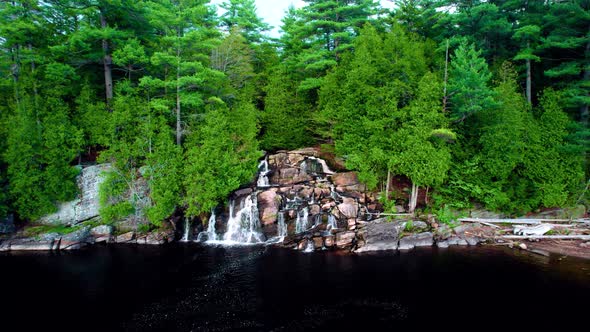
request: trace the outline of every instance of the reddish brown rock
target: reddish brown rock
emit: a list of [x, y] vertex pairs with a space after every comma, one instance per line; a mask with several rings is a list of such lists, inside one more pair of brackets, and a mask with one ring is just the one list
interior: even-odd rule
[[314, 246], [317, 250], [318, 249], [323, 247], [323, 241], [322, 237], [315, 237], [313, 238]]
[[300, 191], [298, 196], [306, 200], [309, 200], [311, 197], [313, 192], [313, 188], [305, 187]]
[[356, 219], [348, 219], [348, 226], [349, 230], [351, 230], [355, 229], [356, 223]]
[[298, 150], [292, 151], [289, 152], [290, 156], [293, 155], [299, 155], [306, 156], [319, 157], [320, 153], [320, 152], [318, 149], [311, 147], [307, 148], [303, 148]]
[[345, 232], [337, 233], [336, 236], [335, 243], [337, 247], [342, 248], [348, 247], [351, 246], [354, 240], [356, 233], [352, 231], [349, 231]]
[[116, 237], [116, 242], [119, 243], [127, 243], [132, 241], [135, 237], [135, 233], [133, 232], [129, 232], [120, 235]]
[[334, 236], [326, 236], [324, 239], [324, 245], [329, 248], [334, 246]]
[[351, 186], [359, 184], [358, 176], [357, 176], [356, 172], [347, 172], [343, 173], [339, 173], [332, 175], [332, 182], [337, 186]]
[[326, 211], [329, 210], [335, 206], [335, 202], [331, 201], [331, 202], [326, 203], [322, 205], [322, 210]]
[[277, 219], [278, 212], [280, 207], [280, 198], [275, 191], [271, 189], [262, 192], [258, 194], [258, 204], [260, 219], [263, 226], [275, 223]]
[[338, 209], [341, 214], [348, 218], [357, 218], [358, 214], [358, 205], [357, 203], [354, 199], [346, 197], [344, 198], [343, 199], [343, 203], [338, 205]]
[[321, 209], [319, 205], [318, 205], [315, 204], [310, 206], [309, 213], [311, 215], [316, 215], [320, 213], [321, 211]]

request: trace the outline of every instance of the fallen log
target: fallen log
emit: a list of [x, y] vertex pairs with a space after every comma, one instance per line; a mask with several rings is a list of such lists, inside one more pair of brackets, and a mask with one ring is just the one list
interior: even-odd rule
[[517, 224], [537, 224], [555, 222], [571, 222], [584, 223], [583, 218], [582, 220], [558, 219], [496, 219], [474, 218], [461, 218], [457, 221], [465, 222], [494, 223]]
[[590, 240], [590, 235], [532, 235], [528, 236], [524, 235], [504, 235], [502, 236], [497, 236], [494, 238], [507, 239], [543, 239], [564, 240]]
[[[495, 228], [501, 228], [501, 227], [485, 221], [479, 220], [465, 220], [465, 222], [479, 223], [485, 225]], [[459, 221], [464, 221], [464, 219], [459, 219]]]

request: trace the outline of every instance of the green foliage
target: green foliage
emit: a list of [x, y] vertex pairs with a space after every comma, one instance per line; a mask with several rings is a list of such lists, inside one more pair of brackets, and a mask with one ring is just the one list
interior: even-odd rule
[[249, 182], [255, 174], [257, 169], [257, 160], [263, 155], [258, 149], [255, 108], [247, 101], [242, 101], [230, 110], [220, 99], [210, 99], [203, 123], [193, 137], [190, 137], [186, 153], [186, 162], [184, 172], [184, 186], [186, 191], [185, 202], [187, 206], [186, 215], [193, 216], [203, 213], [208, 212], [226, 198], [230, 192], [238, 188], [243, 184]]
[[129, 188], [128, 180], [123, 176], [115, 171], [111, 171], [103, 174], [104, 180], [99, 187], [99, 211], [101, 218], [105, 224], [111, 224], [128, 216], [134, 212], [134, 207], [127, 199]]
[[[141, 211], [155, 228], [176, 212], [195, 216], [222, 202], [230, 191], [252, 180], [261, 148], [271, 151], [321, 144], [330, 145], [370, 188], [383, 187], [388, 174], [407, 176], [415, 185], [431, 187], [436, 207], [467, 208], [478, 202], [489, 209], [519, 214], [545, 207], [563, 206], [586, 201], [589, 139], [589, 45], [588, 34], [590, 1], [542, 1], [396, 0], [396, 9], [380, 12], [376, 0], [335, 1], [308, 0], [301, 9], [290, 8], [284, 18], [279, 41], [262, 36], [270, 27], [257, 16], [254, 0], [224, 0], [225, 12], [218, 18], [209, 1], [128, 0], [38, 1], [0, 1], [0, 156], [0, 217], [15, 212], [19, 218], [32, 220], [55, 210], [56, 203], [75, 198], [78, 163], [108, 162], [113, 173], [102, 192], [101, 215], [110, 222]], [[529, 78], [534, 91], [530, 104], [521, 95]], [[447, 83], [443, 82], [447, 41], [451, 57]], [[396, 201], [383, 202], [390, 211]], [[104, 93], [113, 87], [114, 97]], [[505, 61], [516, 61], [516, 68]]]
[[311, 143], [311, 135], [310, 131], [311, 123], [311, 115], [300, 93], [298, 93], [296, 83], [285, 78], [288, 74], [286, 68], [282, 66], [277, 66], [270, 75], [268, 84], [265, 88], [266, 95], [265, 102], [265, 108], [260, 117], [261, 129], [262, 133], [261, 138], [261, 147], [265, 150], [271, 151], [279, 149], [294, 149], [305, 146]]
[[463, 41], [456, 50], [452, 59], [451, 64], [449, 84], [449, 91], [452, 114], [451, 121], [463, 122], [467, 117], [481, 111], [486, 110], [494, 106], [493, 93], [488, 87], [488, 83], [491, 77], [486, 61], [481, 55], [481, 51], [476, 51], [474, 45]]
[[253, 0], [229, 0], [224, 2], [219, 6], [225, 10], [225, 12], [221, 17], [221, 25], [231, 32], [234, 28], [238, 28], [249, 43], [259, 43], [265, 39], [262, 33], [271, 29], [271, 26], [263, 22], [263, 20], [257, 15], [255, 1]]
[[180, 203], [181, 195], [182, 154], [180, 148], [174, 144], [172, 136], [170, 132], [160, 132], [156, 138], [152, 153], [148, 155], [147, 162], [147, 171], [145, 175], [150, 188], [150, 197], [153, 205], [147, 209], [146, 214], [149, 220], [153, 225], [162, 226], [162, 221], [171, 216]]
[[462, 213], [455, 211], [448, 205], [445, 205], [434, 212], [436, 216], [438, 221], [442, 222], [442, 223], [450, 226], [453, 227], [457, 224], [457, 219], [464, 217], [467, 213]]
[[81, 226], [56, 225], [41, 225], [29, 227], [24, 230], [23, 235], [27, 237], [37, 237], [43, 234], [56, 233], [62, 235], [69, 234], [81, 229]]

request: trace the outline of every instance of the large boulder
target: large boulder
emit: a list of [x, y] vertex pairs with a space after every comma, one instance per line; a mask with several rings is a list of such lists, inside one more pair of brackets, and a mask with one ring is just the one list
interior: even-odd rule
[[73, 225], [77, 223], [95, 218], [99, 216], [99, 211], [98, 190], [100, 185], [104, 180], [103, 172], [110, 169], [110, 164], [103, 164], [84, 168], [81, 172], [77, 179], [77, 183], [80, 190], [79, 196], [73, 201], [62, 203], [58, 208], [58, 212], [41, 217], [38, 221], [43, 224], [58, 224]]
[[353, 231], [347, 231], [345, 232], [341, 232], [336, 234], [335, 243], [338, 248], [346, 248], [352, 246], [354, 240], [357, 234]]
[[37, 240], [26, 238], [28, 239], [17, 239], [5, 242], [0, 248], [0, 251], [44, 251], [57, 250], [59, 245], [59, 241], [54, 240], [48, 241], [35, 241]]
[[360, 234], [364, 241], [364, 245], [356, 250], [356, 252], [380, 251], [383, 250], [396, 250], [398, 247], [399, 236], [400, 232], [403, 227], [399, 222], [371, 222], [366, 224], [363, 230]]
[[332, 182], [337, 186], [351, 186], [359, 184], [359, 182], [358, 177], [356, 172], [346, 172], [344, 173], [337, 173], [333, 175], [332, 176]]
[[113, 232], [113, 227], [109, 225], [100, 225], [95, 227], [90, 230], [91, 235], [97, 237], [106, 236], [110, 236]]
[[264, 226], [272, 224], [276, 222], [279, 209], [280, 209], [280, 202], [281, 198], [277, 194], [275, 189], [271, 189], [262, 192], [258, 194], [258, 207], [260, 218], [261, 224]]
[[415, 247], [431, 247], [434, 243], [433, 234], [429, 232], [415, 234], [404, 237], [400, 240], [399, 246], [399, 250], [407, 250], [412, 249]]
[[358, 204], [355, 199], [350, 198], [347, 197], [343, 198], [343, 203], [339, 204], [338, 207], [337, 207], [341, 215], [345, 216], [347, 218], [357, 218], [358, 214]]
[[61, 250], [73, 250], [78, 249], [82, 247], [91, 242], [90, 235], [90, 227], [83, 227], [68, 234], [62, 236], [60, 241], [59, 248]]

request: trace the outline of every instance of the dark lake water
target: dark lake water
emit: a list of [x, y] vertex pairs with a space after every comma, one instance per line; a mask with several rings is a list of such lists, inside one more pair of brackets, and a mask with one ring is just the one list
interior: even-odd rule
[[588, 326], [590, 322], [590, 261], [558, 256], [549, 258], [497, 248], [461, 248], [416, 250], [406, 253], [386, 253], [357, 255], [329, 252], [306, 254], [289, 250], [260, 247], [229, 248], [174, 245], [162, 248], [127, 246], [97, 247], [77, 252], [53, 254], [0, 254], [0, 330], [7, 331], [121, 331], [332, 331], [387, 331], [431, 328], [447, 330], [477, 330], [495, 327], [510, 330], [517, 326], [526, 330], [533, 328]]

